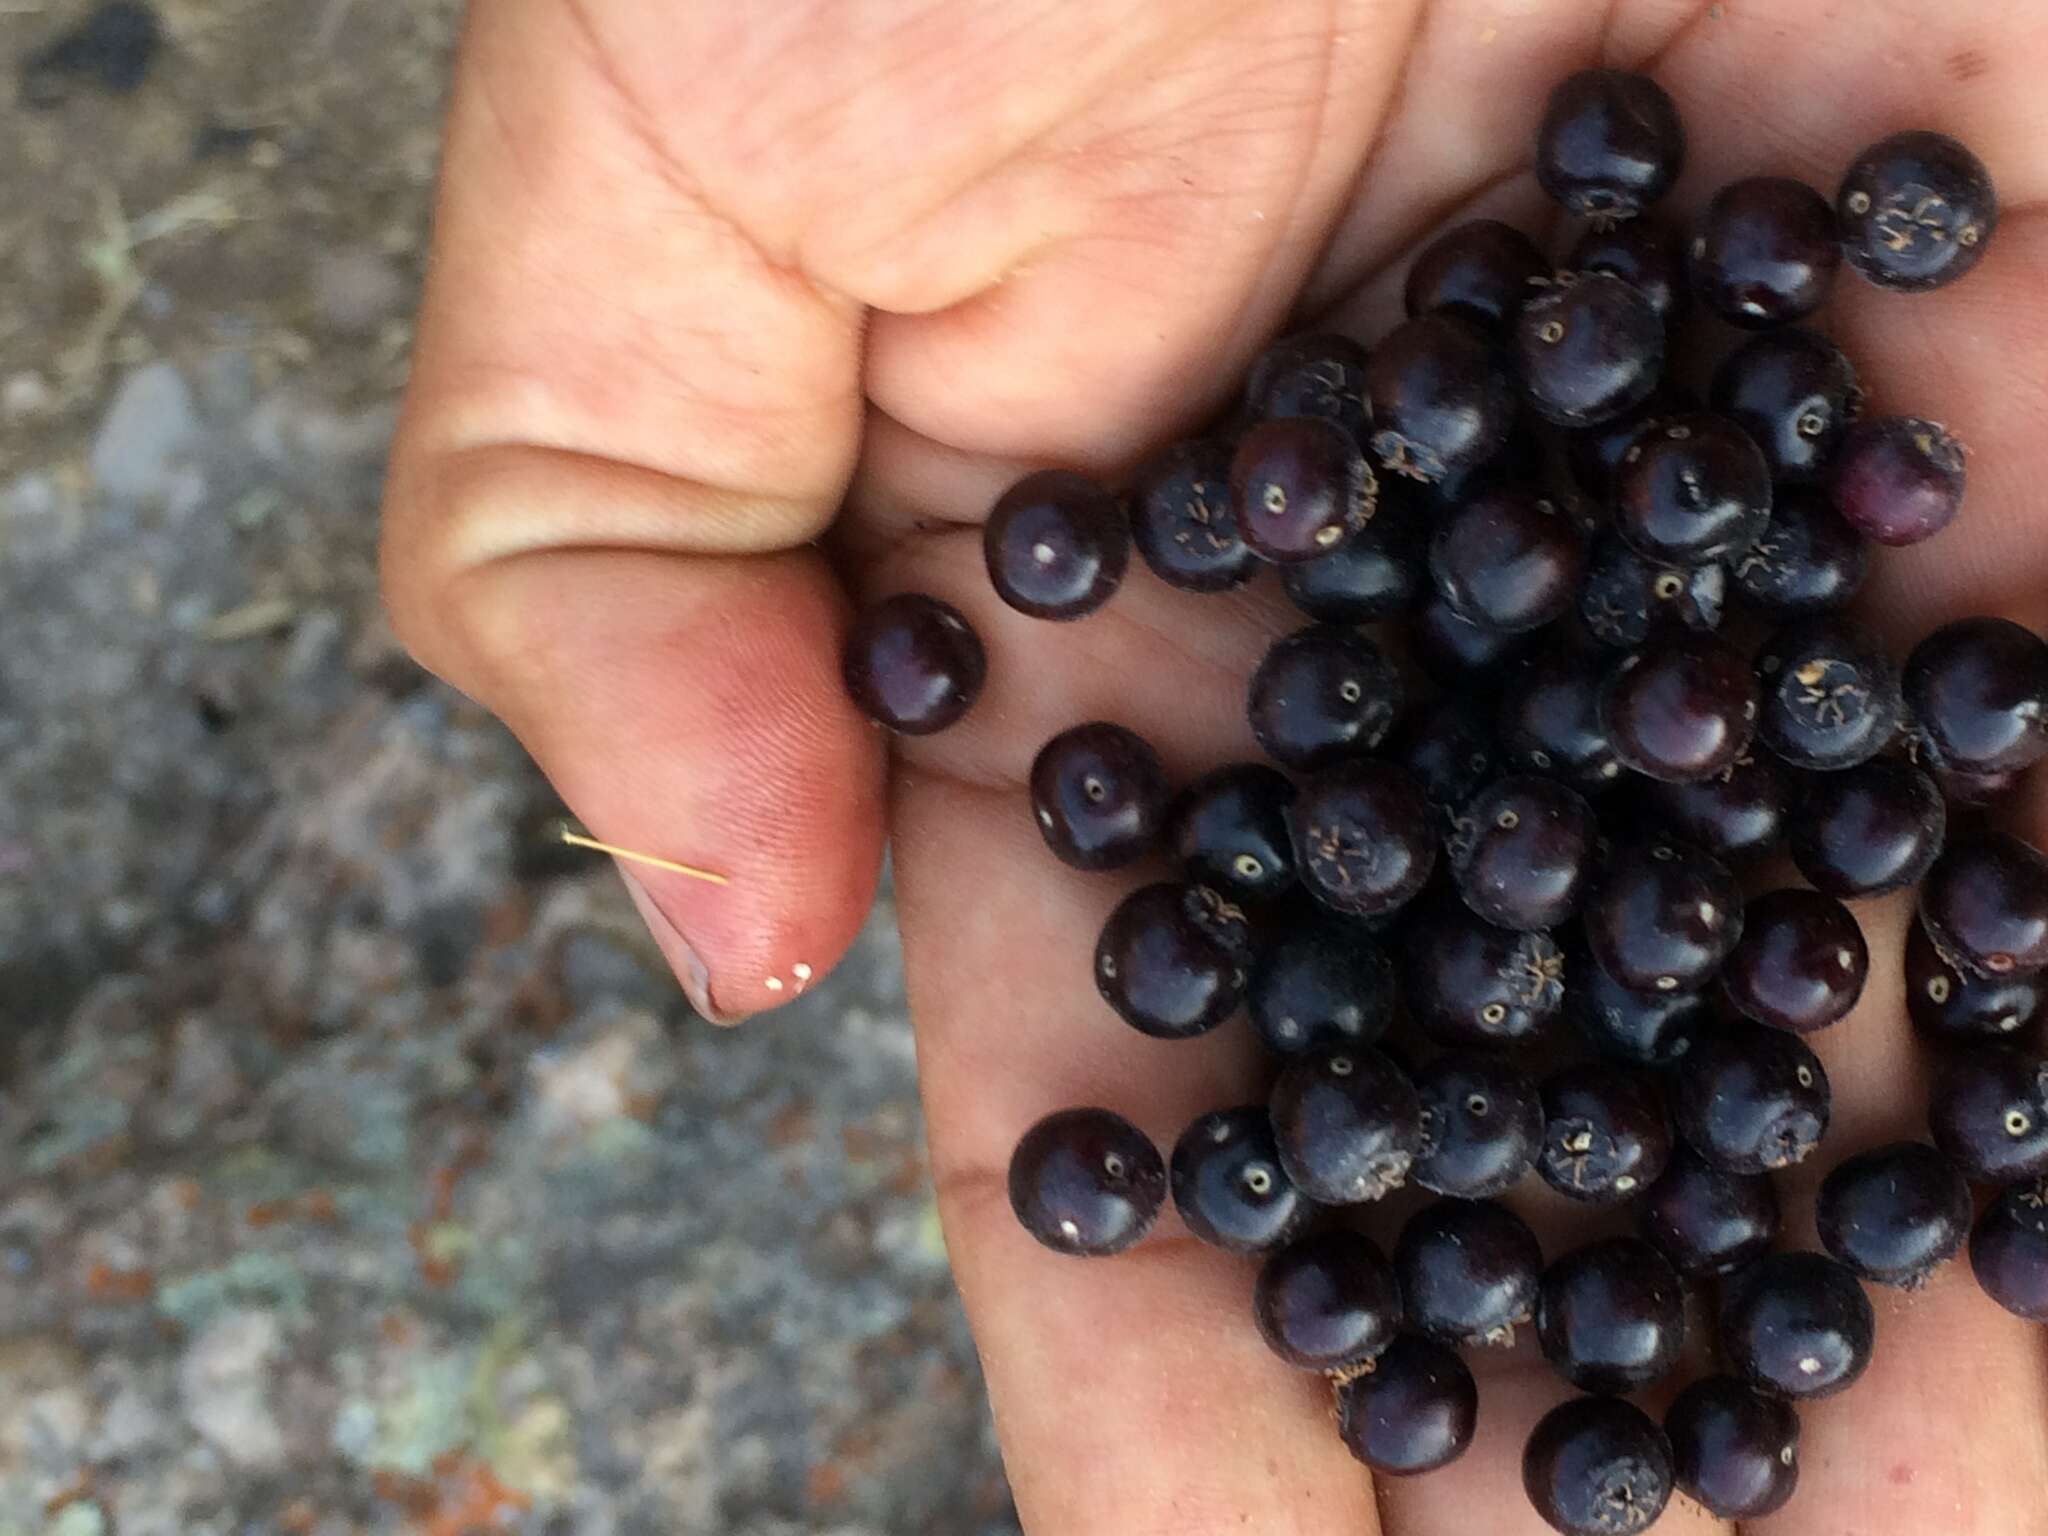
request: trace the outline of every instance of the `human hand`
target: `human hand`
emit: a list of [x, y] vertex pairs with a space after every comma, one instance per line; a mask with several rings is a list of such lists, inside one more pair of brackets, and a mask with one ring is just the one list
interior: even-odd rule
[[[423, 661], [502, 715], [597, 836], [727, 872], [723, 889], [642, 870], [634, 894], [701, 1010], [732, 1018], [780, 1002], [839, 956], [869, 904], [887, 818], [940, 1202], [1024, 1523], [1036, 1534], [1539, 1532], [1517, 1480], [1522, 1439], [1564, 1387], [1526, 1353], [1482, 1363], [1479, 1438], [1453, 1470], [1374, 1486], [1330, 1430], [1327, 1389], [1271, 1360], [1249, 1322], [1246, 1265], [1172, 1232], [1113, 1264], [1076, 1263], [1037, 1249], [1009, 1214], [1002, 1171], [1022, 1129], [1070, 1102], [1118, 1107], [1166, 1146], [1194, 1114], [1256, 1095], [1257, 1067], [1242, 1027], [1171, 1045], [1125, 1030], [1095, 997], [1088, 956], [1124, 881], [1056, 865], [1029, 823], [1021, 777], [1042, 740], [1081, 719], [1120, 719], [1157, 743], [1177, 777], [1255, 753], [1242, 714], [1242, 680], [1268, 640], [1294, 624], [1267, 580], [1227, 598], [1190, 598], [1137, 567], [1107, 610], [1074, 626], [1031, 622], [993, 599], [973, 524], [1012, 478], [1047, 463], [1113, 473], [1212, 412], [1268, 336], [1319, 317], [1370, 342], [1396, 318], [1407, 258], [1444, 223], [1490, 214], [1538, 231], [1553, 223], [1526, 170], [1537, 107], [1551, 82], [1595, 60], [1653, 70], [1675, 95], [1691, 135], [1679, 215], [1733, 176], [1782, 171], [1829, 191], [1857, 147], [1905, 125], [1953, 131], [1990, 163], [2006, 210], [1994, 248], [1965, 283], [1907, 299], [1843, 278], [1826, 319], [1883, 408], [1941, 417], [1972, 447], [1970, 504], [1945, 538], [1881, 556], [1864, 606], [1898, 648], [1958, 613], [2048, 621], [2048, 555], [2030, 495], [2048, 468], [2039, 422], [2048, 368], [2048, 240], [2034, 214], [2048, 181], [2038, 86], [2048, 15], [2023, 0], [1962, 4], [1556, 0], [1542, 5], [1351, 0], [985, 0], [926, 6], [819, 0], [760, 6], [614, 0], [489, 0], [473, 9], [457, 82], [435, 256], [386, 513], [385, 576], [394, 622]], [[1750, 1528], [1812, 1536], [2035, 1530], [2048, 1484], [2048, 1349], [1952, 1266], [1917, 1296], [1881, 1296], [1877, 1361], [1851, 1393], [1804, 1409], [1803, 1488], [1787, 1513]], [[841, 695], [842, 583], [858, 597], [925, 589], [966, 611], [990, 651], [988, 691], [960, 727], [889, 749]], [[1865, 1005], [1816, 1041], [1836, 1088], [1836, 1126], [1818, 1164], [1921, 1124], [1897, 969], [1909, 904], [1860, 904], [1875, 962]], [[1554, 1254], [1580, 1226], [1544, 1189], [1517, 1192]], [[1814, 1174], [1786, 1181], [1800, 1241]], [[1716, 1525], [1675, 1502], [1662, 1530]]]

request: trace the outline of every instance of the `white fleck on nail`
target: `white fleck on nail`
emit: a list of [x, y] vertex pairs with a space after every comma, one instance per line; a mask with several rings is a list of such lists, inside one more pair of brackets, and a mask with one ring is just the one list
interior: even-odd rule
[[780, 978], [770, 976], [765, 980], [764, 985], [766, 989], [772, 992], [778, 992], [782, 990], [784, 985]]
[[799, 981], [808, 981], [813, 976], [813, 969], [805, 962], [796, 962], [792, 968], [792, 975]]

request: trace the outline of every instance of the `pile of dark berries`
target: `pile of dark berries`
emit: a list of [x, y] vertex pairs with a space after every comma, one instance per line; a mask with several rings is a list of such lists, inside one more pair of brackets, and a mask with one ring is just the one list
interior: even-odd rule
[[[1687, 237], [1648, 212], [1679, 177], [1685, 141], [1672, 101], [1647, 77], [1589, 70], [1553, 92], [1537, 140], [1538, 179], [1583, 226], [1558, 271], [1520, 231], [1486, 220], [1450, 229], [1414, 260], [1403, 322], [1370, 349], [1342, 335], [1290, 335], [1259, 358], [1234, 418], [1144, 464], [1122, 498], [1068, 471], [1035, 473], [1002, 496], [985, 526], [988, 571], [1001, 598], [1027, 615], [1073, 621], [1112, 598], [1132, 546], [1161, 580], [1198, 593], [1233, 590], [1270, 564], [1306, 622], [1248, 671], [1249, 726], [1271, 763], [1229, 765], [1175, 791], [1152, 748], [1121, 725], [1084, 722], [1048, 741], [1029, 770], [1031, 810], [1053, 855], [1079, 870], [1119, 870], [1163, 850], [1180, 874], [1132, 891], [1105, 924], [1092, 963], [1101, 998], [1129, 1027], [1165, 1041], [1203, 1034], [1247, 1013], [1271, 1066], [1262, 1101], [1203, 1114], [1164, 1157], [1137, 1127], [1105, 1108], [1062, 1109], [1023, 1133], [1009, 1185], [1023, 1227], [1062, 1254], [1107, 1256], [1141, 1240], [1170, 1199], [1197, 1238], [1260, 1260], [1248, 1311], [1279, 1357], [1332, 1380], [1339, 1434], [1377, 1472], [1424, 1473], [1462, 1454], [1482, 1405], [1461, 1351], [1504, 1345], [1525, 1325], [1578, 1396], [1543, 1417], [1525, 1447], [1524, 1487], [1560, 1532], [1623, 1536], [1651, 1525], [1676, 1488], [1731, 1520], [1780, 1508], [1797, 1483], [1798, 1402], [1850, 1387], [1874, 1349], [1868, 1283], [1915, 1287], [1963, 1248], [1993, 1301], [2048, 1321], [2048, 1062], [2032, 1039], [2048, 980], [2048, 860], [1985, 817], [2048, 751], [2048, 642], [1998, 617], [1946, 624], [1899, 661], [1848, 613], [1874, 551], [1938, 534], [1962, 507], [1963, 448], [1931, 419], [1867, 415], [1852, 360], [1810, 328], [1842, 268], [1901, 293], [1953, 282], [1982, 257], [1998, 213], [1987, 172], [1963, 145], [1931, 131], [1894, 134], [1859, 155], [1834, 198], [1774, 176], [1723, 187]], [[1803, 1037], [1843, 1020], [1862, 995], [1871, 958], [1851, 902], [1917, 885], [1920, 911], [1905, 957], [1910, 1018], [1937, 1054], [1925, 1142], [1896, 1142], [1840, 1160], [1818, 1188], [1819, 1252], [1783, 1251], [1774, 1174], [1816, 1154], [1830, 1125], [1828, 1076]], [[857, 621], [845, 667], [852, 695], [883, 726], [932, 732], [971, 709], [985, 672], [981, 645], [958, 612], [905, 594]], [[1635, 1208], [1640, 1231], [1550, 1257], [1503, 1198], [1531, 1172], [1570, 1201]], [[1663, 1383], [1685, 1355], [1689, 1289], [1715, 1296], [1717, 1371], [1681, 1391], [1659, 1425], [1624, 1396]], [[1744, 331], [1700, 399], [1672, 375], [1695, 306]], [[1386, 1254], [1345, 1217], [1404, 1185], [1431, 1192]], [[1401, 623], [1405, 671], [1363, 627]], [[1999, 1189], [1974, 1217], [1971, 1184]]]

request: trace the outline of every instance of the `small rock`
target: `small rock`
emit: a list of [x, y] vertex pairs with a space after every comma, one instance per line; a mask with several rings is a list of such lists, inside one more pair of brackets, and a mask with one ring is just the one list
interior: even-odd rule
[[186, 1418], [200, 1434], [236, 1465], [251, 1469], [275, 1468], [284, 1462], [286, 1450], [277, 1415], [269, 1398], [273, 1362], [281, 1347], [279, 1324], [271, 1314], [250, 1309], [222, 1313], [188, 1348], [177, 1369]]
[[408, 302], [408, 284], [396, 264], [377, 251], [361, 248], [320, 254], [314, 261], [311, 277], [313, 309], [323, 324], [337, 335], [355, 337], [374, 335], [388, 319], [397, 315]]
[[177, 369], [168, 362], [156, 362], [131, 372], [117, 391], [90, 449], [89, 465], [100, 490], [113, 497], [135, 501], [167, 499], [178, 490], [177, 472], [184, 467], [200, 433], [194, 395]]
[[25, 371], [10, 376], [0, 388], [0, 416], [11, 421], [19, 421], [43, 414], [52, 402], [53, 396], [49, 386], [39, 373]]

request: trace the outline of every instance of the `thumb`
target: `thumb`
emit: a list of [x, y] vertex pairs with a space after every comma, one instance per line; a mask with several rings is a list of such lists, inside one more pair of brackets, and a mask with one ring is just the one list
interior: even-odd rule
[[837, 673], [845, 603], [812, 541], [842, 497], [860, 433], [858, 308], [772, 265], [654, 151], [578, 30], [573, 7], [518, 1], [472, 8], [451, 110], [431, 276], [387, 492], [381, 561], [392, 622], [421, 661], [501, 716], [596, 838], [723, 874], [723, 886], [637, 865], [628, 884], [700, 1013], [728, 1020], [786, 1000], [836, 962], [872, 901], [883, 839], [883, 745], [846, 700]]

